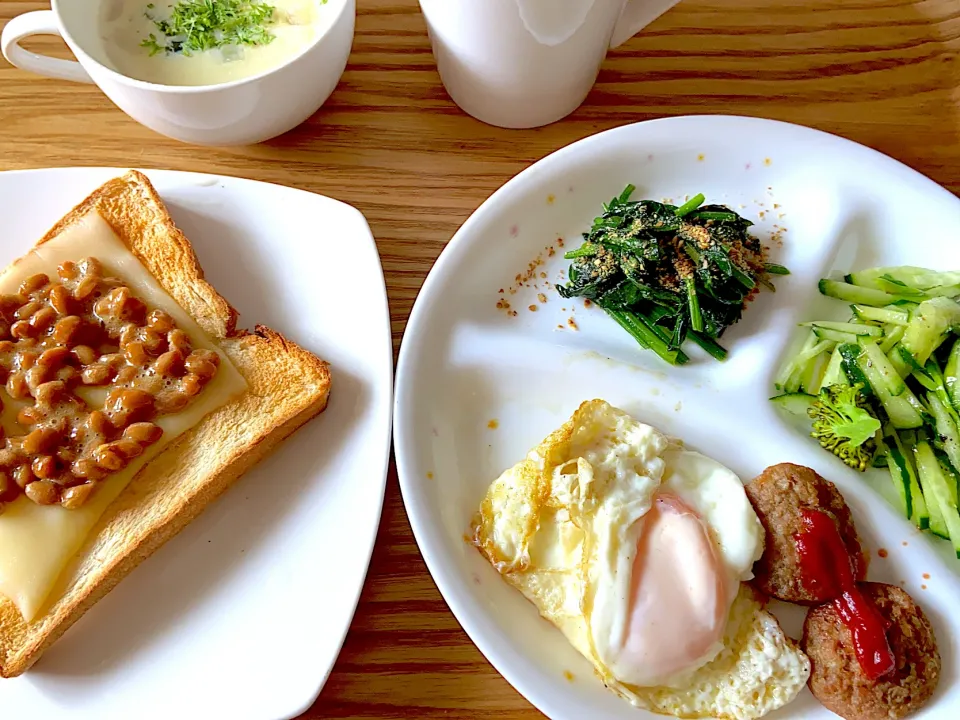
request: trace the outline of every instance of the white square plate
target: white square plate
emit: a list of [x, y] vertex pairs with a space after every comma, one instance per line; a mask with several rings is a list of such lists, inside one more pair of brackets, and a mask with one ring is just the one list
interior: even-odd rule
[[[349, 205], [303, 191], [241, 179], [162, 171], [147, 171], [178, 225], [192, 241], [208, 279], [240, 313], [240, 327], [264, 324], [331, 362], [332, 388], [328, 409], [293, 435], [179, 535], [139, 567], [65, 634], [24, 677], [0, 681], [0, 717], [21, 720], [241, 719], [282, 720], [301, 713], [315, 700], [336, 658], [355, 609], [377, 532], [388, 461], [392, 388], [392, 348], [385, 289], [378, 252], [364, 217]], [[0, 173], [0, 267], [22, 254], [73, 205], [121, 170], [73, 168]]]
[[[582, 400], [601, 397], [726, 464], [747, 481], [771, 463], [790, 461], [811, 466], [841, 487], [873, 556], [869, 579], [903, 584], [932, 619], [944, 661], [937, 696], [916, 718], [960, 717], [960, 560], [950, 559], [947, 544], [919, 534], [869, 484], [890, 485], [886, 471], [871, 471], [866, 478], [847, 468], [782, 419], [768, 401], [776, 368], [795, 341], [797, 322], [844, 309], [817, 294], [817, 280], [840, 269], [906, 263], [937, 268], [960, 268], [960, 201], [907, 167], [862, 146], [808, 129], [750, 118], [688, 117], [640, 123], [596, 135], [545, 158], [509, 182], [478, 209], [447, 246], [421, 291], [406, 331], [397, 372], [395, 446], [403, 496], [416, 538], [436, 582], [461, 624], [488, 659], [531, 702], [552, 718], [653, 719], [605, 690], [587, 662], [463, 538], [489, 483], [563, 422]], [[637, 186], [633, 199], [683, 199], [700, 192], [756, 221], [755, 233], [765, 240], [784, 227], [782, 246], [772, 241], [772, 259], [789, 267], [793, 275], [776, 279], [777, 293], [763, 292], [722, 339], [730, 357], [721, 364], [692, 349], [690, 365], [672, 368], [644, 350], [601, 311], [558, 296], [551, 286], [567, 266], [561, 246], [574, 248], [605, 204], [629, 183]], [[776, 718], [834, 718], [806, 691]], [[786, 632], [798, 638], [799, 608], [779, 608]], [[515, 279], [541, 260], [520, 288]]]

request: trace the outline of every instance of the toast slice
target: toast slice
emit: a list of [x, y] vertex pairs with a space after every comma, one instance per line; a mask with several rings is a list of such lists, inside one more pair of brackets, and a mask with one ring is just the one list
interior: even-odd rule
[[0, 677], [14, 677], [28, 669], [53, 642], [141, 562], [182, 529], [248, 469], [268, 454], [277, 444], [326, 407], [331, 382], [328, 364], [266, 327], [257, 326], [254, 332], [236, 330], [237, 313], [205, 279], [188, 239], [176, 228], [154, 188], [143, 174], [132, 171], [103, 185], [55, 225], [37, 244], [49, 241], [95, 209], [169, 294], [219, 345], [246, 381], [249, 389], [237, 398], [215, 410], [145, 465], [104, 513], [62, 579], [45, 612], [28, 624], [11, 601], [0, 596]]

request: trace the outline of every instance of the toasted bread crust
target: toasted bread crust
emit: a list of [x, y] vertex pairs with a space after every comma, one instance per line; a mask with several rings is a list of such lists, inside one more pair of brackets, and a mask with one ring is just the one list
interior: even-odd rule
[[108, 181], [61, 219], [36, 245], [47, 243], [95, 208], [115, 232], [178, 304], [192, 316], [205, 331], [215, 338], [224, 338], [235, 334], [238, 314], [229, 304], [206, 280], [190, 242], [174, 223], [158, 194], [144, 174], [132, 170], [123, 176]]
[[95, 208], [173, 298], [217, 341], [249, 385], [246, 394], [209, 414], [142, 469], [101, 518], [71, 566], [65, 570], [52, 596], [59, 598], [33, 623], [26, 623], [13, 603], [0, 595], [0, 677], [12, 677], [23, 673], [78, 619], [141, 562], [182, 529], [248, 469], [268, 454], [277, 444], [326, 407], [331, 384], [328, 364], [268, 328], [258, 326], [253, 333], [236, 330], [237, 312], [205, 280], [190, 243], [175, 226], [156, 192], [145, 175], [132, 171], [103, 185], [55, 225], [39, 242], [47, 242]]

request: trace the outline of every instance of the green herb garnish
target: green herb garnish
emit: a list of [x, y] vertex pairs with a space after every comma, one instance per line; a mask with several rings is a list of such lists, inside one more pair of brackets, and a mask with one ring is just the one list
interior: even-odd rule
[[254, 46], [270, 44], [275, 37], [268, 27], [274, 20], [275, 8], [270, 4], [249, 0], [180, 0], [172, 7], [168, 18], [157, 17], [153, 12], [154, 3], [147, 5], [146, 15], [155, 25], [163, 39], [152, 33], [140, 45], [149, 50], [151, 55], [163, 52], [187, 55], [228, 46]]
[[773, 289], [768, 276], [788, 274], [786, 267], [764, 263], [763, 247], [748, 231], [752, 223], [723, 205], [703, 205], [705, 198], [700, 193], [679, 207], [649, 200], [637, 201], [629, 200], [635, 188], [631, 185], [605, 205], [579, 248], [566, 252], [565, 258], [573, 261], [568, 272], [569, 283], [556, 289], [564, 298], [583, 297], [595, 302], [643, 347], [651, 349], [670, 364], [683, 364], [689, 359], [680, 347], [689, 338], [716, 359], [724, 359], [727, 351], [716, 341], [726, 329], [740, 319], [746, 301], [760, 283]]

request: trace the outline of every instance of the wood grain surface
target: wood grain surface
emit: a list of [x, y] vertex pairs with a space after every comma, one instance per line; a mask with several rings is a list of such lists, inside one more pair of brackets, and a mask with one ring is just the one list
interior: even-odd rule
[[[385, 270], [396, 348], [417, 292], [437, 255], [458, 227], [492, 191], [535, 160], [575, 140], [618, 125], [668, 115], [715, 113], [751, 115], [802, 123], [859, 141], [905, 162], [955, 192], [960, 191], [960, 7], [956, 0], [686, 0], [607, 58], [597, 84], [583, 106], [566, 120], [542, 129], [520, 131], [491, 128], [463, 114], [446, 96], [437, 74], [416, 0], [360, 0], [354, 50], [340, 85], [324, 108], [303, 126], [274, 141], [251, 148], [197, 149], [162, 138], [125, 117], [94, 87], [38, 78], [0, 63], [0, 170], [75, 165], [137, 166], [227, 174], [280, 183], [332, 196], [356, 206], [365, 214], [376, 237]], [[493, 670], [464, 634], [442, 600], [421, 559], [402, 506], [395, 471], [391, 468], [383, 519], [367, 582], [343, 652], [319, 700], [302, 718], [492, 718], [510, 720], [542, 717]], [[0, 0], [0, 22], [49, 3]], [[32, 47], [63, 54], [57, 40], [41, 40]]]

